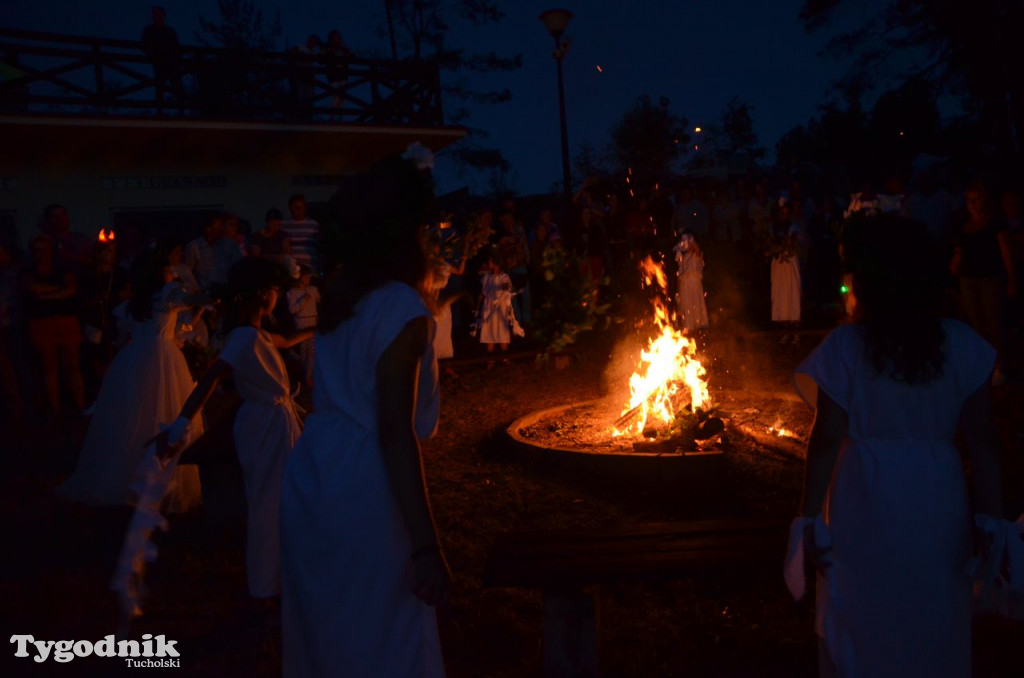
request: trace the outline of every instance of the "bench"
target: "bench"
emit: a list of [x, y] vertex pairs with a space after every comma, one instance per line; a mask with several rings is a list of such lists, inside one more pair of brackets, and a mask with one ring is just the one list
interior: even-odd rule
[[603, 584], [639, 580], [688, 578], [727, 566], [754, 564], [782, 568], [790, 518], [756, 517], [638, 525], [603, 529], [570, 529], [527, 531], [499, 535], [485, 565], [483, 580], [486, 587], [542, 588], [544, 601], [544, 670], [546, 676], [570, 677], [598, 676], [596, 588]]

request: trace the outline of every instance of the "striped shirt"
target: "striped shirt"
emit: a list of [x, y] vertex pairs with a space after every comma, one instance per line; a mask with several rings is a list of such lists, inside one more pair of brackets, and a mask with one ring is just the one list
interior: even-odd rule
[[315, 220], [309, 219], [289, 220], [282, 221], [282, 230], [287, 234], [291, 244], [291, 255], [298, 265], [308, 265], [314, 271], [318, 270], [316, 248], [319, 236], [319, 224]]

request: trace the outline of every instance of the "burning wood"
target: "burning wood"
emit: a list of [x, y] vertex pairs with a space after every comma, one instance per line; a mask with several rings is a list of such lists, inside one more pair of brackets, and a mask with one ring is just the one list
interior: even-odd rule
[[673, 327], [668, 302], [667, 279], [661, 266], [648, 257], [640, 264], [645, 286], [657, 285], [659, 293], [652, 302], [654, 314], [653, 321], [657, 333], [640, 356], [640, 363], [630, 379], [630, 399], [619, 418], [612, 425], [612, 436], [630, 435], [639, 436], [651, 429], [675, 426], [677, 414], [687, 407], [692, 412], [711, 410], [706, 378], [706, 370], [696, 358], [696, 343]]

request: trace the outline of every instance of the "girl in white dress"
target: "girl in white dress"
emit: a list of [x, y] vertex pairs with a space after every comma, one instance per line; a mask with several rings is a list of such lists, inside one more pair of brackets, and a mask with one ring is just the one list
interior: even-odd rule
[[[801, 274], [798, 256], [798, 248], [800, 233], [791, 221], [789, 203], [780, 198], [777, 216], [777, 222], [773, 228], [769, 253], [771, 260], [771, 320], [795, 331], [801, 319]], [[792, 335], [793, 344], [799, 343], [799, 335], [795, 333], [784, 335], [780, 343], [786, 343]]]
[[802, 518], [794, 522], [787, 573], [789, 587], [798, 598], [803, 589], [801, 550], [806, 550], [819, 567], [817, 631], [821, 640], [821, 675], [828, 676], [885, 678], [911, 676], [968, 677], [971, 671], [971, 581], [966, 572], [972, 552], [972, 519], [962, 461], [954, 440], [961, 421], [973, 471], [975, 512], [999, 518], [1002, 512], [999, 458], [989, 404], [989, 379], [994, 363], [994, 349], [964, 323], [942, 318], [942, 275], [938, 261], [925, 245], [929, 238], [920, 223], [886, 215], [864, 225], [869, 246], [851, 255], [858, 306], [858, 320], [833, 331], [796, 371], [798, 391], [817, 411], [808, 446]]
[[702, 281], [704, 264], [702, 253], [691, 232], [685, 232], [674, 249], [676, 259], [678, 266], [678, 294], [677, 299], [679, 319], [684, 330], [704, 329], [709, 325]]
[[176, 445], [187, 436], [188, 425], [222, 379], [230, 375], [243, 401], [234, 420], [233, 436], [236, 452], [242, 467], [248, 508], [246, 563], [249, 592], [261, 610], [274, 614], [280, 592], [279, 508], [284, 464], [302, 428], [290, 392], [288, 375], [279, 350], [289, 348], [311, 337], [313, 331], [307, 330], [286, 338], [261, 329], [262, 322], [273, 312], [281, 286], [288, 278], [286, 270], [276, 261], [260, 258], [245, 258], [234, 264], [229, 272], [228, 288], [232, 295], [228, 312], [236, 326], [229, 333], [218, 359], [192, 392], [174, 423], [157, 441], [158, 454], [165, 457], [176, 451]]
[[[131, 485], [147, 444], [160, 430], [160, 424], [174, 419], [192, 390], [194, 383], [184, 356], [176, 344], [175, 332], [179, 313], [202, 300], [190, 297], [175, 280], [164, 256], [150, 250], [138, 256], [132, 266], [132, 286], [135, 296], [128, 304], [127, 311], [131, 320], [131, 342], [115, 356], [106, 374], [93, 409], [93, 414], [74, 474], [57, 489], [58, 494], [69, 499], [95, 505], [131, 504], [135, 500]], [[196, 465], [178, 466], [169, 496], [168, 512], [184, 512], [202, 502]], [[180, 441], [185, 444], [202, 434], [202, 420], [197, 418], [192, 427], [192, 436]]]
[[438, 416], [437, 366], [432, 351], [433, 319], [420, 291], [427, 281], [428, 267], [418, 224], [425, 223], [420, 173], [398, 159], [372, 174], [348, 177], [337, 195], [354, 238], [340, 272], [325, 288], [317, 340], [314, 410], [287, 465], [282, 501], [283, 665], [285, 676], [344, 676], [348, 678], [436, 678], [445, 675], [433, 607], [446, 601], [451, 580], [431, 514], [421, 465], [419, 440], [433, 434]]
[[524, 332], [516, 318], [513, 303], [514, 289], [509, 275], [501, 268], [497, 256], [492, 255], [481, 269], [481, 277], [482, 299], [477, 323], [480, 342], [486, 345], [488, 353], [493, 353], [497, 344], [503, 352], [507, 351], [512, 334], [524, 337]]

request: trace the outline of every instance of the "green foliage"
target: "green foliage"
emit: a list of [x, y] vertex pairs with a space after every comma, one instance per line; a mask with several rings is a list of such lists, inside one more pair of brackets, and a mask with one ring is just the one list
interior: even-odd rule
[[570, 253], [560, 247], [548, 247], [544, 252], [542, 264], [545, 282], [544, 303], [534, 311], [535, 324], [532, 334], [546, 346], [545, 352], [538, 356], [539, 360], [544, 361], [572, 346], [583, 333], [608, 324], [611, 320], [608, 311], [610, 306], [599, 302], [599, 283], [607, 284], [607, 278], [595, 282], [588, 274], [588, 261], [585, 256]]

